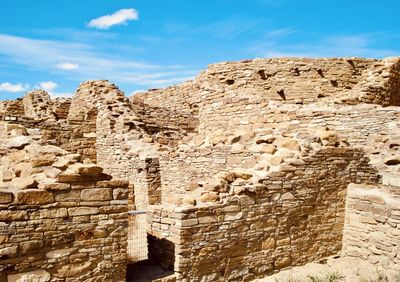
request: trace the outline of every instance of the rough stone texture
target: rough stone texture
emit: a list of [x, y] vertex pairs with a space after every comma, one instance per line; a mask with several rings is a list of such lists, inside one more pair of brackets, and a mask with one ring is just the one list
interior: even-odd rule
[[372, 263], [390, 269], [400, 271], [400, 246], [399, 242], [400, 234], [400, 195], [398, 187], [389, 186], [349, 185], [346, 207], [346, 227], [344, 231], [343, 250], [344, 255], [356, 257], [359, 257]]
[[[38, 144], [32, 136], [27, 135], [28, 146], [9, 146], [1, 152], [2, 161], [0, 166], [3, 176], [0, 180], [0, 281], [125, 281], [127, 233], [128, 219], [127, 215], [128, 193], [128, 181], [114, 179], [102, 173], [102, 169], [94, 164], [79, 164], [80, 155], [70, 154], [58, 147], [50, 145], [44, 146]], [[0, 123], [1, 145], [8, 144], [8, 140], [18, 133], [7, 124]]]
[[[6, 224], [31, 223], [35, 220], [71, 217], [64, 230], [49, 230], [47, 234], [68, 238], [67, 230], [75, 230], [94, 245], [72, 244], [49, 250], [45, 255], [22, 267], [19, 261], [11, 260], [10, 267], [21, 267], [24, 274], [41, 269], [58, 278], [79, 277], [83, 273], [104, 279], [116, 259], [118, 276], [125, 261], [125, 246], [134, 247], [133, 242], [148, 248], [148, 255], [127, 254], [130, 260], [149, 258], [174, 271], [176, 281], [245, 281], [271, 274], [285, 268], [304, 264], [338, 254], [365, 259], [377, 265], [390, 267], [398, 265], [399, 225], [396, 219], [400, 168], [400, 58], [389, 58], [381, 60], [353, 58], [321, 59], [290, 58], [248, 60], [211, 65], [192, 81], [163, 89], [154, 89], [128, 98], [113, 84], [107, 81], [89, 81], [81, 84], [72, 99], [58, 101], [49, 99], [44, 92], [30, 93], [22, 100], [0, 102], [0, 115], [6, 122], [0, 129], [5, 141], [0, 143], [2, 191], [0, 195], [0, 220]], [[48, 246], [47, 242], [36, 233], [27, 243], [24, 235], [0, 239], [7, 244], [0, 252], [14, 260], [22, 249], [26, 252]], [[138, 228], [143, 222], [133, 215], [128, 219], [126, 209], [147, 210], [147, 232]], [[24, 225], [22, 231], [30, 235], [36, 228]], [[54, 258], [69, 258], [55, 267]], [[26, 211], [39, 205], [36, 213]], [[121, 181], [110, 180], [111, 177], [125, 179]]]

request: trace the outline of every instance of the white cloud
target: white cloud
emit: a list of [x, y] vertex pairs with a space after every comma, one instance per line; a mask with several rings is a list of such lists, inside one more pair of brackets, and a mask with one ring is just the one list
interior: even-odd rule
[[20, 92], [26, 91], [29, 87], [30, 86], [26, 84], [24, 85], [20, 83], [16, 84], [14, 84], [7, 82], [5, 82], [0, 84], [0, 91], [15, 93]]
[[198, 73], [197, 69], [189, 68], [186, 66], [174, 65], [164, 66], [130, 60], [124, 57], [96, 52], [94, 46], [86, 44], [53, 40], [43, 40], [14, 36], [0, 33], [0, 54], [6, 61], [9, 65], [18, 65], [32, 69], [47, 72], [51, 72], [61, 62], [79, 62], [78, 68], [73, 71], [66, 73], [66, 79], [78, 82], [85, 80], [108, 79], [118, 84], [125, 83], [131, 85], [135, 85], [137, 89], [150, 88], [157, 88], [167, 86], [174, 83], [179, 83], [192, 78]]
[[40, 82], [39, 84], [39, 88], [43, 89], [44, 90], [49, 93], [54, 91], [58, 86], [58, 84], [52, 81], [48, 81], [46, 82]]
[[55, 91], [58, 87], [58, 84], [52, 81], [47, 81], [45, 82], [40, 82], [35, 88], [41, 89], [47, 92], [52, 98], [65, 97], [70, 97], [73, 95], [70, 93], [59, 93]]
[[56, 65], [57, 68], [63, 70], [73, 70], [77, 69], [79, 65], [77, 64], [71, 63], [65, 62], [67, 63], [60, 63]]
[[109, 29], [111, 26], [125, 24], [129, 21], [133, 20], [137, 20], [139, 19], [139, 15], [138, 11], [132, 8], [130, 9], [122, 9], [110, 15], [101, 16], [101, 17], [94, 19], [89, 22], [88, 27], [91, 27], [101, 29]]

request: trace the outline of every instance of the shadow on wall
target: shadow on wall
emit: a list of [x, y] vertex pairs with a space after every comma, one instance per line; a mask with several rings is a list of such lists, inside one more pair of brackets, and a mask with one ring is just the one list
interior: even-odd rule
[[172, 242], [165, 239], [160, 239], [154, 236], [148, 234], [148, 260], [141, 261], [130, 265], [128, 264], [126, 281], [131, 282], [145, 282], [152, 281], [170, 276], [174, 274], [173, 270], [174, 266], [175, 258], [175, 246]]

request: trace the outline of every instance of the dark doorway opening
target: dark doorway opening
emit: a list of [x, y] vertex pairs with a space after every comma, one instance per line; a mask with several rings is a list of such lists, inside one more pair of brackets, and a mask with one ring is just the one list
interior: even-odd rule
[[148, 259], [131, 264], [128, 265], [127, 269], [127, 273], [126, 282], [141, 282], [158, 281], [158, 279], [166, 278], [174, 275], [175, 249], [175, 245], [170, 241], [162, 238], [158, 238], [149, 234], [147, 235], [148, 249]]

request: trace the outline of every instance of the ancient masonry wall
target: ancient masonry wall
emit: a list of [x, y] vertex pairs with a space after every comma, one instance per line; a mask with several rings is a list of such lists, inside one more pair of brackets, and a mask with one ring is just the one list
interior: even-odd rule
[[[346, 188], [349, 183], [378, 183], [376, 171], [368, 165], [368, 160], [362, 152], [344, 148], [326, 148], [309, 157], [305, 162], [283, 168], [280, 172], [274, 173], [264, 179], [256, 187], [249, 187], [244, 180], [229, 187], [239, 194], [228, 199], [226, 203], [188, 208], [177, 208], [172, 211], [156, 210], [151, 213], [149, 231], [151, 235], [159, 238], [159, 248], [170, 249], [165, 247], [166, 243], [163, 239], [175, 244], [175, 271], [179, 280], [199, 281], [204, 278], [214, 281], [223, 281], [248, 280], [277, 271], [288, 266], [300, 265], [310, 261], [314, 261], [340, 253], [344, 220], [344, 208]], [[166, 256], [167, 265], [171, 256]], [[218, 261], [218, 267], [214, 264]]]
[[265, 100], [284, 101], [291, 103], [305, 104], [322, 100], [349, 104], [370, 103], [385, 105], [398, 105], [397, 91], [399, 62], [397, 58], [390, 58], [382, 60], [372, 60], [352, 58], [340, 59], [276, 58], [278, 59], [260, 59], [237, 62], [223, 63], [212, 65], [197, 78], [206, 91], [211, 91], [215, 96], [225, 93], [228, 100], [234, 94], [238, 95], [237, 90], [244, 92], [240, 97], [247, 98], [262, 95]]
[[[113, 84], [107, 81], [90, 81], [82, 83], [72, 99], [53, 100], [43, 91], [30, 92], [21, 100], [0, 102], [0, 118], [14, 123], [6, 126], [11, 144], [6, 140], [0, 145], [1, 165], [0, 219], [4, 215], [3, 225], [9, 234], [0, 238], [8, 247], [0, 249], [0, 267], [4, 267], [4, 273], [14, 279], [19, 269], [23, 278], [43, 275], [45, 280], [63, 278], [85, 280], [90, 275], [101, 280], [123, 277], [126, 247], [149, 243], [148, 257], [164, 267], [174, 270], [178, 281], [233, 281], [248, 280], [278, 271], [283, 268], [318, 260], [341, 252], [343, 242], [343, 255], [361, 257], [389, 267], [398, 263], [397, 185], [399, 180], [400, 104], [400, 58], [379, 60], [351, 58], [341, 59], [280, 58], [250, 60], [212, 65], [194, 80], [177, 86], [137, 94], [129, 99]], [[126, 214], [127, 209], [148, 210], [146, 242], [146, 231], [138, 231], [138, 221]], [[147, 253], [138, 257], [127, 257], [132, 262], [147, 258]], [[123, 177], [126, 181], [109, 180]], [[68, 154], [55, 145], [75, 154]], [[372, 232], [362, 234], [365, 229]]]
[[[225, 125], [208, 123], [207, 132], [203, 138], [194, 137], [190, 146], [184, 147], [182, 146], [161, 156], [160, 162], [164, 202], [172, 202], [184, 197], [192, 189], [189, 183], [214, 176], [221, 171], [239, 168], [251, 169], [263, 163], [267, 152], [270, 156], [269, 165], [274, 164], [278, 165], [288, 157], [282, 148], [283, 144], [289, 142], [296, 144], [304, 143], [304, 132], [315, 131], [316, 139], [325, 128], [337, 135], [336, 139], [352, 146], [365, 146], [371, 149], [368, 156], [376, 163], [387, 157], [383, 152], [389, 149], [390, 144], [396, 144], [399, 135], [396, 130], [400, 129], [400, 109], [396, 107], [381, 108], [374, 105], [343, 106], [339, 105], [322, 107], [317, 104], [303, 105], [288, 105], [280, 103], [270, 104], [261, 110], [254, 104], [247, 104], [239, 102], [232, 112], [227, 110], [223, 116], [215, 116], [215, 120], [228, 121]], [[246, 106], [251, 106], [246, 115], [238, 114], [246, 111]], [[212, 110], [208, 114], [213, 115]], [[237, 142], [232, 143], [236, 138]]]
[[390, 186], [366, 185], [355, 185], [353, 184], [348, 187], [348, 193], [346, 207], [346, 222], [344, 231], [343, 250], [343, 255], [358, 257], [391, 270], [400, 270], [400, 246], [397, 241], [400, 236], [400, 195], [399, 190], [400, 184], [398, 180], [387, 181]]
[[[339, 59], [330, 61], [306, 59], [272, 59], [213, 65], [195, 80], [201, 90], [193, 93], [199, 102], [199, 126], [197, 132], [190, 134], [177, 146], [160, 154], [160, 164], [163, 205], [195, 206], [188, 209], [192, 223], [180, 223], [182, 216], [174, 210], [151, 215], [148, 232], [159, 240], [151, 240], [161, 248], [168, 249], [163, 238], [175, 243], [175, 270], [178, 274], [178, 279], [198, 281], [202, 278], [228, 280], [248, 279], [275, 271], [280, 268], [316, 260], [340, 252], [344, 222], [344, 204], [347, 184], [352, 183], [379, 183], [383, 173], [389, 170], [394, 179], [399, 179], [395, 168], [400, 112], [398, 107], [384, 107], [364, 103], [398, 106], [398, 59], [372, 60]], [[294, 179], [286, 179], [280, 184], [281, 179], [275, 179], [275, 174], [290, 175], [289, 171], [311, 157], [306, 155], [322, 149], [317, 144], [343, 150], [358, 148], [365, 153], [364, 157], [348, 155], [353, 162], [364, 158], [366, 169], [354, 164], [352, 173], [346, 168], [344, 155], [327, 157], [329, 161], [338, 162], [332, 180], [327, 172], [329, 165], [320, 160], [303, 168], [306, 173], [295, 172], [306, 180], [307, 173], [311, 173], [310, 178], [317, 182], [324, 179], [340, 190], [336, 199], [331, 195], [323, 199], [306, 199], [313, 205], [329, 210], [325, 205], [335, 207], [317, 224], [304, 220], [307, 232], [334, 225], [338, 233], [332, 232], [332, 237], [314, 238], [322, 248], [317, 250], [307, 240], [289, 241], [288, 246], [294, 250], [300, 249], [303, 257], [294, 252], [285, 254], [275, 245], [280, 236], [274, 237], [273, 250], [277, 257], [270, 259], [269, 267], [261, 263], [264, 254], [253, 250], [246, 238], [255, 242], [263, 241], [259, 237], [253, 238], [253, 231], [245, 232], [249, 226], [240, 218], [232, 220], [232, 228], [227, 224], [217, 225], [222, 220], [214, 215], [225, 215], [221, 212], [212, 210], [203, 223], [210, 221], [214, 224], [202, 226], [194, 215], [198, 209], [204, 212], [211, 203], [229, 202], [238, 195], [253, 195], [255, 199], [265, 199], [257, 193], [260, 183], [269, 183], [263, 188], [268, 191], [278, 186], [283, 193], [292, 184], [299, 189], [303, 186]], [[302, 220], [284, 213], [279, 217], [290, 223], [287, 233], [291, 234], [296, 221], [301, 225]], [[252, 211], [250, 203], [249, 211], [245, 205], [246, 220], [251, 221], [251, 215], [266, 209], [263, 205]], [[222, 233], [231, 228], [235, 240], [231, 246]], [[311, 182], [302, 184], [309, 189], [300, 195], [307, 195], [316, 189]], [[223, 271], [216, 270], [215, 261], [226, 261]], [[189, 224], [187, 237], [176, 225]], [[280, 212], [275, 209], [259, 217], [264, 219]], [[243, 254], [236, 254], [240, 242], [244, 242]], [[228, 184], [220, 179], [230, 174]], [[326, 190], [323, 185], [318, 184], [322, 191]], [[182, 260], [187, 263], [186, 268], [181, 264]], [[217, 242], [212, 248], [209, 242]], [[273, 194], [268, 197], [270, 205]], [[303, 233], [303, 237], [313, 236]], [[246, 247], [251, 250], [246, 254]]]
[[[199, 134], [194, 133], [183, 139], [183, 145], [166, 151], [160, 157], [163, 198], [165, 203], [177, 201], [175, 194], [182, 195], [187, 193], [188, 183], [214, 175], [223, 169], [240, 168], [251, 168], [263, 159], [266, 152], [278, 157], [280, 144], [288, 142], [284, 137], [294, 138], [301, 142], [302, 138], [300, 131], [321, 131], [326, 130], [335, 132], [340, 140], [347, 142], [353, 146], [374, 146], [385, 139], [384, 134], [390, 136], [394, 134], [391, 126], [399, 121], [399, 109], [395, 107], [382, 108], [375, 105], [362, 104], [351, 106], [352, 103], [361, 103], [360, 97], [366, 97], [367, 93], [375, 98], [371, 100], [364, 98], [365, 102], [396, 106], [397, 92], [396, 84], [398, 63], [394, 58], [381, 61], [373, 60], [343, 59], [328, 60], [314, 59], [269, 59], [212, 65], [195, 80], [200, 90], [194, 92], [192, 100], [199, 102]], [[270, 145], [262, 141], [263, 135], [272, 137], [277, 140]], [[371, 88], [380, 86], [382, 96], [377, 95]], [[177, 96], [181, 93], [177, 91], [171, 97]], [[279, 93], [283, 88], [284, 98]], [[150, 91], [145, 99], [152, 96]]]
[[125, 182], [111, 181], [89, 182], [82, 179], [77, 183], [63, 183], [48, 185], [45, 190], [29, 189], [13, 193], [0, 191], [0, 274], [0, 280], [9, 281], [53, 281], [59, 279], [79, 281], [95, 281], [99, 279], [103, 281], [125, 281], [127, 232], [127, 215], [126, 194], [127, 186]]
[[136, 115], [139, 117], [144, 124], [143, 129], [147, 131], [157, 143], [170, 146], [176, 146], [187, 134], [197, 130], [198, 122], [198, 97], [199, 87], [196, 83], [188, 82], [181, 85], [163, 89], [151, 90], [149, 92], [136, 94], [131, 99], [131, 106]]
[[1, 158], [0, 169], [0, 281], [55, 281], [59, 280], [74, 281], [125, 281], [127, 233], [128, 219], [127, 211], [128, 203], [128, 181], [115, 179], [103, 173], [103, 169], [89, 162], [81, 163], [81, 155], [72, 154], [56, 146], [39, 144], [34, 135], [30, 135], [27, 129], [20, 125], [0, 123], [0, 154]]

